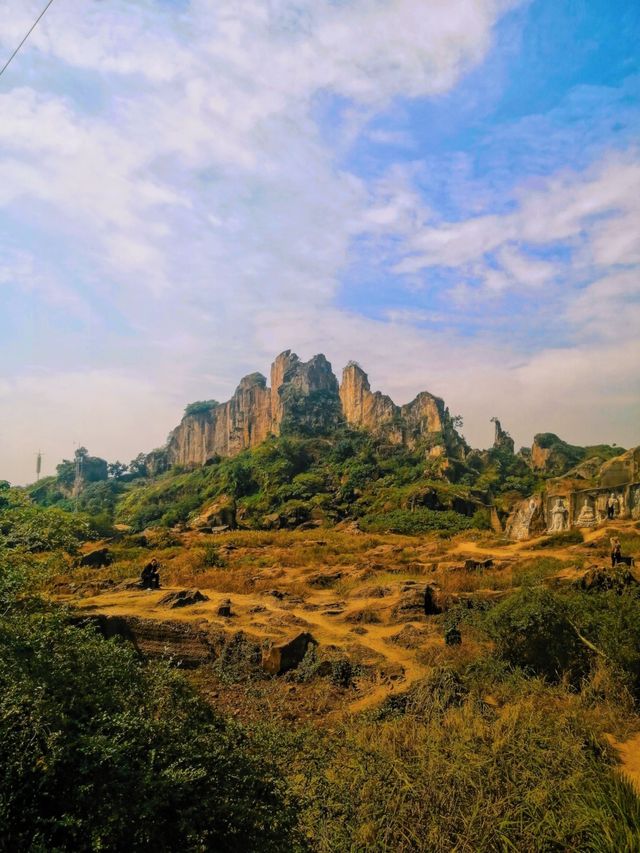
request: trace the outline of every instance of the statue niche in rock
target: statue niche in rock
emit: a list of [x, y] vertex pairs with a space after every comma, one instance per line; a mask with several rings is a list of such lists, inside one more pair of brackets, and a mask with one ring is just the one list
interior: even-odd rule
[[576, 526], [587, 528], [595, 526], [597, 523], [594, 506], [591, 499], [587, 496], [576, 521]]
[[548, 530], [550, 533], [561, 532], [568, 528], [568, 510], [564, 500], [557, 497], [555, 503], [551, 511], [551, 524]]

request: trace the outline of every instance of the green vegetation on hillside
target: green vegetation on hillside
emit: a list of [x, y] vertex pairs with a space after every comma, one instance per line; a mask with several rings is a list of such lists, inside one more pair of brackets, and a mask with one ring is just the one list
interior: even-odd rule
[[239, 525], [249, 527], [293, 527], [305, 522], [334, 523], [346, 518], [366, 519], [365, 523], [371, 530], [411, 529], [416, 533], [438, 528], [457, 531], [471, 525], [471, 519], [486, 499], [484, 494], [464, 484], [453, 485], [441, 476], [441, 460], [426, 459], [423, 450], [411, 451], [401, 446], [381, 443], [365, 433], [345, 429], [335, 439], [286, 436], [271, 438], [256, 448], [192, 471], [171, 471], [150, 482], [131, 487], [117, 506], [117, 519], [139, 530], [151, 524], [173, 525], [193, 518], [202, 508], [218, 499], [233, 504]]

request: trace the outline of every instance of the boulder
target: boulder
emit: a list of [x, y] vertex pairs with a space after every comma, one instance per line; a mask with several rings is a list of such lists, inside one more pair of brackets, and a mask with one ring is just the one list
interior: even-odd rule
[[480, 560], [470, 559], [465, 560], [464, 569], [468, 571], [481, 570], [488, 569], [493, 567], [493, 561], [490, 557], [489, 559]]
[[437, 586], [429, 583], [424, 590], [424, 613], [427, 615], [436, 615], [442, 613], [446, 605], [445, 598], [441, 589]]
[[113, 558], [108, 548], [104, 547], [89, 552], [81, 556], [78, 561], [78, 566], [85, 568], [100, 568], [108, 566], [113, 562]]
[[342, 572], [336, 571], [338, 572], [326, 573], [319, 573], [308, 578], [309, 585], [319, 588], [328, 588], [341, 579], [343, 575]]
[[279, 675], [297, 667], [303, 659], [310, 644], [317, 645], [317, 642], [309, 632], [301, 632], [292, 639], [284, 643], [273, 646], [263, 652], [262, 666], [265, 671], [272, 675]]
[[202, 511], [189, 525], [194, 529], [215, 532], [223, 532], [236, 526], [236, 508], [235, 501], [229, 496], [223, 494], [214, 501], [206, 506]]
[[227, 598], [220, 602], [219, 607], [218, 605], [217, 615], [221, 617], [228, 618], [232, 616], [232, 604], [231, 600]]
[[164, 595], [158, 602], [158, 606], [166, 607], [172, 609], [190, 606], [209, 600], [207, 596], [202, 593], [197, 589], [188, 589], [170, 592]]

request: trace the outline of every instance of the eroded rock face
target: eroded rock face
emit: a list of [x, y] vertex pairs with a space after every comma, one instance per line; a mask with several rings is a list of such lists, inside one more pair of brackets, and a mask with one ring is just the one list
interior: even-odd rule
[[175, 464], [190, 467], [202, 465], [215, 458], [233, 456], [264, 441], [271, 434], [328, 435], [345, 423], [368, 430], [384, 437], [387, 441], [413, 447], [423, 443], [431, 456], [449, 455], [462, 457], [467, 448], [457, 432], [442, 400], [426, 392], [420, 393], [412, 402], [399, 407], [386, 395], [371, 391], [367, 374], [353, 361], [345, 368], [340, 386], [325, 355], [318, 354], [305, 363], [288, 349], [276, 358], [271, 368], [271, 389], [261, 373], [254, 373], [242, 379], [232, 398], [224, 404], [212, 403], [209, 408], [186, 415], [170, 436], [166, 448], [151, 453], [147, 458], [158, 471]]
[[77, 617], [77, 622], [94, 623], [105, 638], [121, 637], [132, 643], [142, 656], [148, 658], [170, 658], [173, 665], [183, 668], [195, 668], [217, 659], [225, 645], [225, 633], [202, 629], [187, 622], [147, 619], [131, 616], [111, 616], [102, 614], [88, 617]]
[[288, 642], [272, 646], [263, 653], [262, 664], [263, 669], [270, 674], [275, 675], [282, 674], [298, 666], [303, 659], [310, 644], [317, 645], [317, 642], [309, 632], [302, 632]]
[[167, 448], [170, 464], [189, 465], [202, 465], [215, 456], [233, 456], [245, 449], [259, 444], [266, 439], [271, 430], [271, 391], [266, 387], [266, 378], [257, 372], [242, 379], [231, 400], [223, 404], [217, 404], [207, 411], [185, 416], [179, 426], [171, 433]]
[[363, 428], [373, 432], [387, 431], [389, 440], [398, 443], [402, 443], [402, 431], [396, 421], [400, 413], [399, 407], [395, 405], [391, 398], [378, 392], [371, 392], [368, 376], [356, 362], [351, 362], [343, 369], [342, 382], [340, 386], [340, 396], [342, 407], [346, 420], [350, 425]]

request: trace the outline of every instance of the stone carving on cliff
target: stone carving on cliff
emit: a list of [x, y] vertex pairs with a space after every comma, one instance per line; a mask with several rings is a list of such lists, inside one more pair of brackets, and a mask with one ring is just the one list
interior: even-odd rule
[[576, 521], [576, 526], [586, 528], [595, 526], [597, 522], [593, 504], [590, 497], [586, 497]]
[[551, 523], [548, 529], [551, 532], [560, 532], [566, 530], [568, 527], [568, 517], [569, 513], [565, 501], [560, 498], [556, 498], [555, 503], [551, 511]]
[[506, 532], [509, 538], [520, 541], [538, 533], [544, 532], [545, 526], [544, 521], [542, 499], [538, 496], [534, 496], [520, 502], [509, 518], [506, 525]]

